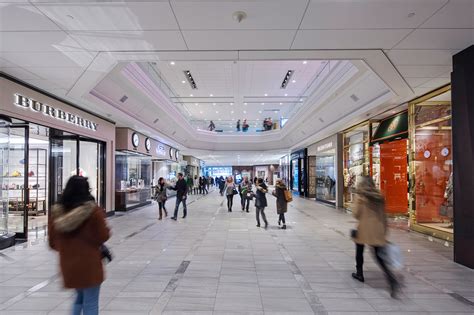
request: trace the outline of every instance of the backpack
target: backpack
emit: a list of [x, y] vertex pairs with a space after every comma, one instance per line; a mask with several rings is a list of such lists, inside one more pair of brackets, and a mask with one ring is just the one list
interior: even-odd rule
[[284, 191], [284, 196], [287, 203], [291, 202], [293, 200], [292, 193], [292, 192], [286, 189]]

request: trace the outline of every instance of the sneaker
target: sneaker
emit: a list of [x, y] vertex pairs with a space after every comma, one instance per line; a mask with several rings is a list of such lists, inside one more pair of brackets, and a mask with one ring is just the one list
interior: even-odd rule
[[357, 280], [361, 282], [362, 282], [366, 281], [364, 280], [364, 276], [361, 274], [356, 273], [352, 273], [352, 277]]

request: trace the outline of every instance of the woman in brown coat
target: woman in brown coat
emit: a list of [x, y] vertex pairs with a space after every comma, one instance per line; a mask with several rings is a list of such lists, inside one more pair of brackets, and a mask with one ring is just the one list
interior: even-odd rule
[[286, 186], [281, 179], [277, 179], [276, 182], [275, 189], [272, 193], [276, 198], [276, 205], [277, 213], [279, 216], [278, 225], [283, 224], [281, 228], [282, 229], [286, 229], [285, 214], [287, 211], [287, 202], [285, 196], [285, 190], [287, 189]]
[[366, 244], [373, 248], [377, 262], [381, 268], [385, 273], [387, 280], [390, 284], [392, 296], [396, 296], [399, 286], [398, 282], [393, 274], [385, 263], [382, 253], [386, 244], [387, 224], [384, 209], [384, 197], [377, 189], [371, 177], [364, 176], [359, 178], [356, 190], [356, 196], [353, 208], [353, 215], [359, 222], [358, 227], [353, 236], [353, 239], [356, 244], [356, 273], [352, 273], [352, 277], [364, 283], [363, 268], [363, 253]]
[[51, 248], [59, 252], [60, 267], [65, 287], [76, 289], [77, 296], [73, 306], [73, 314], [93, 315], [98, 314], [98, 306], [100, 286], [104, 279], [104, 274], [100, 247], [109, 237], [110, 233], [106, 224], [103, 210], [98, 207], [90, 193], [87, 178], [79, 176], [72, 176], [64, 189], [61, 202], [53, 207], [51, 218], [49, 222], [49, 244]]

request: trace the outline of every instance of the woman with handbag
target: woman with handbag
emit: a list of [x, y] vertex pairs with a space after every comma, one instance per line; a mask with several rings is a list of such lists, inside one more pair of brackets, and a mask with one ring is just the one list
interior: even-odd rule
[[260, 214], [265, 224], [265, 228], [269, 227], [268, 226], [268, 222], [266, 218], [266, 216], [264, 212], [264, 209], [267, 205], [266, 193], [268, 192], [268, 189], [262, 178], [258, 178], [256, 181], [256, 192], [255, 199], [256, 213], [257, 227], [260, 227]]
[[226, 181], [225, 190], [227, 201], [228, 212], [232, 212], [233, 200], [233, 198], [234, 194], [239, 193], [236, 191], [236, 187], [234, 183], [233, 178], [232, 176], [229, 176]]
[[99, 297], [100, 287], [104, 279], [104, 274], [102, 262], [104, 249], [108, 251], [103, 243], [109, 239], [110, 233], [105, 220], [104, 210], [99, 208], [91, 194], [87, 178], [80, 176], [72, 176], [68, 181], [62, 195], [60, 202], [53, 207], [48, 225], [49, 237], [49, 246], [59, 252], [60, 267], [65, 287], [77, 290], [72, 312], [73, 315], [96, 315], [99, 311]]
[[384, 209], [385, 203], [383, 196], [375, 186], [373, 179], [367, 176], [363, 176], [358, 178], [358, 183], [355, 192], [355, 198], [354, 205], [352, 209], [354, 217], [359, 221], [357, 229], [352, 231], [351, 235], [356, 245], [356, 273], [352, 273], [352, 277], [364, 283], [363, 268], [363, 253], [366, 244], [372, 247], [378, 264], [384, 272], [391, 289], [391, 296], [395, 298], [400, 286], [394, 275], [387, 265], [383, 258], [384, 245], [386, 246], [387, 223]]
[[166, 218], [168, 214], [165, 205], [167, 198], [167, 192], [166, 190], [169, 186], [165, 181], [163, 177], [159, 177], [158, 184], [156, 188], [156, 199], [158, 203], [159, 207], [159, 216], [158, 220], [162, 220], [162, 215], [164, 210], [165, 216]]
[[282, 224], [281, 229], [286, 229], [285, 214], [287, 211], [287, 201], [285, 195], [285, 191], [287, 190], [286, 186], [281, 179], [277, 179], [276, 182], [275, 189], [272, 193], [276, 198], [276, 203], [277, 213], [279, 216], [278, 225]]

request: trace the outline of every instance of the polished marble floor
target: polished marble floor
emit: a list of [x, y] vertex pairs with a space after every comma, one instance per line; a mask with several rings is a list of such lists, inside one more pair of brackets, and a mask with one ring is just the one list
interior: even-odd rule
[[[102, 287], [100, 305], [102, 314], [354, 314], [474, 314], [474, 271], [453, 263], [451, 245], [415, 233], [392, 229], [390, 239], [401, 246], [404, 253], [406, 266], [400, 273], [405, 285], [401, 299], [393, 300], [389, 296], [383, 276], [367, 250], [366, 255], [366, 284], [356, 282], [349, 276], [354, 267], [354, 247], [347, 234], [355, 222], [348, 214], [313, 201], [297, 198], [290, 204], [287, 216], [288, 230], [278, 230], [274, 198], [269, 196], [270, 205], [266, 211], [270, 224], [268, 229], [256, 228], [254, 207], [249, 214], [240, 211], [238, 195], [235, 199], [234, 212], [228, 213], [223, 198], [214, 191], [204, 197], [191, 196], [187, 219], [157, 221], [157, 206], [155, 205], [108, 219], [114, 235], [108, 243], [115, 255], [114, 261], [106, 266], [107, 278]], [[57, 268], [57, 255], [48, 249], [45, 240], [41, 237], [26, 244], [0, 251], [0, 314], [69, 314], [73, 292], [62, 288]]]

